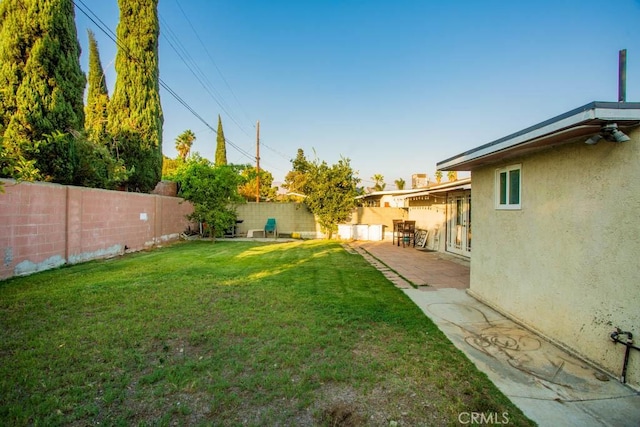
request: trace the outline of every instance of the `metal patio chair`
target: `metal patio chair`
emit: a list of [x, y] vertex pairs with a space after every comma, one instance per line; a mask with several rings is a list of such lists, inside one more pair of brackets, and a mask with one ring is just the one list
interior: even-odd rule
[[273, 233], [275, 239], [276, 237], [277, 239], [277, 230], [276, 219], [274, 218], [268, 218], [264, 228], [264, 234], [266, 238], [268, 234], [269, 233]]

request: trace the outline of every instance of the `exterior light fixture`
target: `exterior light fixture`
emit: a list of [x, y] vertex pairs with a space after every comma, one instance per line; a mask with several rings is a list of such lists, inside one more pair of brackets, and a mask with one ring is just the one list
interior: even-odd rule
[[610, 123], [602, 126], [600, 133], [592, 136], [588, 138], [585, 142], [586, 144], [591, 145], [597, 144], [601, 139], [604, 139], [611, 142], [617, 142], [619, 143], [629, 141], [630, 137], [623, 132], [619, 130], [616, 123]]
[[605, 139], [609, 141], [616, 142], [626, 142], [630, 140], [630, 137], [618, 129], [617, 124], [613, 124], [605, 125], [602, 130]]

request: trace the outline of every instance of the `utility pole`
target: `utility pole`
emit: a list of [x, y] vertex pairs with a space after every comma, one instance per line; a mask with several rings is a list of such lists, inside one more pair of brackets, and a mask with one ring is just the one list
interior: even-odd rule
[[259, 203], [260, 199], [260, 153], [259, 149], [260, 133], [260, 123], [258, 119], [257, 123], [257, 127], [256, 150], [256, 188], [257, 186], [256, 195], [256, 203]]

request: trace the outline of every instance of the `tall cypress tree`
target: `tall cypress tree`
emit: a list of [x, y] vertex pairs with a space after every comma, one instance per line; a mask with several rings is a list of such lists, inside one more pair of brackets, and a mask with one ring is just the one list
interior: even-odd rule
[[75, 160], [72, 132], [83, 128], [83, 94], [86, 81], [79, 62], [80, 48], [77, 38], [73, 0], [3, 0], [0, 4], [0, 85], [2, 92], [0, 99], [0, 127], [5, 155], [19, 157], [35, 162], [41, 178], [64, 183], [72, 183]]
[[[0, 86], [3, 92], [0, 98], [0, 135], [4, 135], [9, 124], [17, 110], [17, 92], [22, 82], [26, 57], [27, 43], [24, 25], [26, 11], [20, 5], [17, 1], [2, 1], [0, 5]], [[12, 145], [18, 142], [12, 141]]]
[[104, 141], [107, 134], [106, 130], [107, 126], [107, 110], [109, 99], [105, 75], [103, 69], [97, 44], [94, 33], [88, 29], [89, 52], [88, 91], [87, 102], [85, 108], [85, 126], [89, 139], [95, 142], [99, 142]]
[[159, 92], [159, 78], [158, 49], [159, 27], [157, 9], [158, 0], [118, 0], [120, 12], [120, 20], [117, 28], [118, 50], [115, 63], [117, 76], [113, 94], [109, 102], [107, 130], [114, 142], [115, 154], [122, 158], [129, 169], [134, 168], [127, 185], [130, 189], [146, 192], [152, 190], [161, 178], [162, 164], [162, 130], [163, 118]]
[[226, 144], [220, 115], [218, 115], [217, 143], [216, 147], [215, 160], [215, 165], [218, 166], [227, 164], [226, 148]]

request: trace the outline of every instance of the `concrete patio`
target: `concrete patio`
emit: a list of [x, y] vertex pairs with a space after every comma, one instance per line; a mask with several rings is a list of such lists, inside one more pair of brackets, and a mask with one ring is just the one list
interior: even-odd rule
[[352, 243], [353, 246], [362, 249], [388, 266], [412, 285], [423, 290], [431, 290], [441, 288], [469, 289], [470, 279], [470, 263], [467, 259], [453, 255], [410, 247], [395, 246], [389, 241], [357, 241]]

